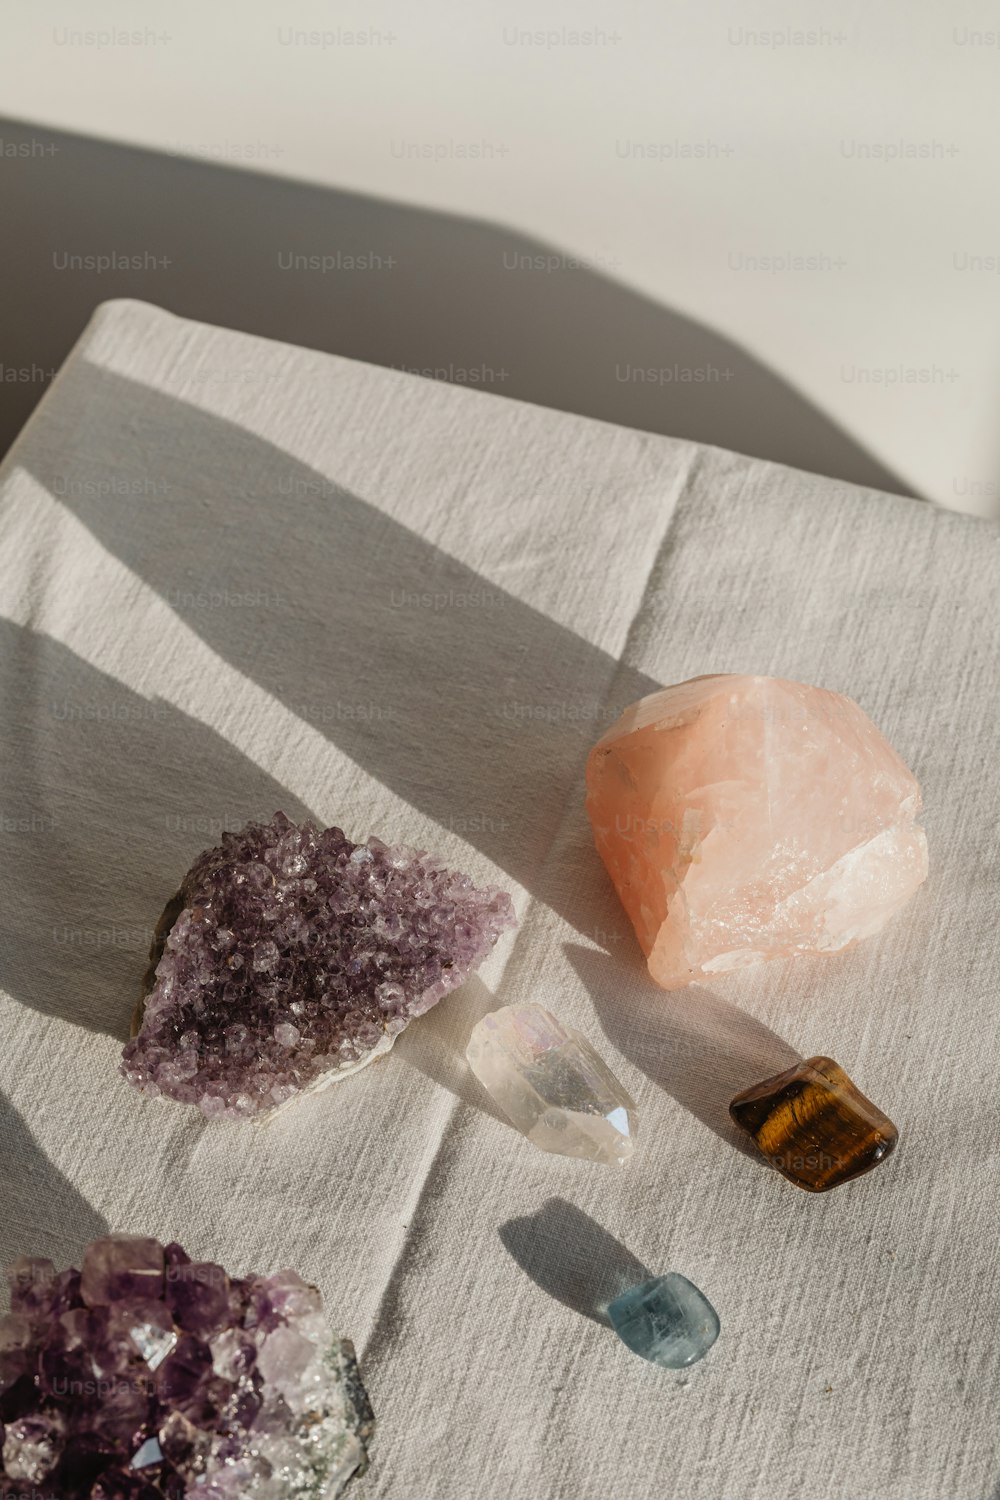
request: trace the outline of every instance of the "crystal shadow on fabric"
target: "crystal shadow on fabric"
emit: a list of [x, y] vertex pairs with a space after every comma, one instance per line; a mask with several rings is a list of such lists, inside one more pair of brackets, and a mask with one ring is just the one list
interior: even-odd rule
[[0, 1415], [3, 1425], [0, 1498], [19, 1500], [28, 1484], [33, 1500], [79, 1500], [197, 1496], [220, 1500], [335, 1500], [353, 1475], [364, 1472], [374, 1420], [350, 1343], [331, 1334], [318, 1291], [291, 1271], [239, 1279], [212, 1262], [193, 1263], [178, 1244], [116, 1234], [91, 1243], [78, 1270], [57, 1271], [49, 1260], [24, 1257], [11, 1268], [11, 1313], [0, 1322]]
[[511, 1220], [499, 1226], [499, 1237], [512, 1257], [541, 1290], [581, 1315], [609, 1328], [608, 1303], [630, 1287], [649, 1279], [652, 1273], [618, 1240], [575, 1205], [557, 1197], [550, 1199], [535, 1213]]
[[729, 1105], [734, 1094], [757, 1078], [802, 1062], [800, 1054], [746, 1010], [727, 1001], [716, 992], [698, 984], [676, 992], [659, 991], [643, 970], [625, 960], [631, 946], [623, 912], [614, 955], [576, 944], [565, 944], [565, 955], [593, 1000], [596, 1016], [609, 1042], [630, 1062], [729, 1145], [763, 1167], [759, 1152], [730, 1118]]
[[[43, 1254], [82, 1253], [86, 1244], [108, 1233], [107, 1221], [72, 1184], [47, 1156], [37, 1143], [28, 1124], [5, 1097], [0, 1094], [0, 1205], [0, 1266], [10, 1265], [29, 1248]], [[25, 1031], [33, 1030], [39, 1024], [28, 1014], [22, 1018]], [[30, 1223], [33, 1240], [29, 1247], [23, 1242]]]
[[5, 807], [23, 813], [23, 828], [8, 826], [0, 834], [4, 854], [3, 911], [5, 938], [0, 944], [0, 985], [26, 1007], [126, 1041], [130, 1013], [147, 960], [154, 925], [166, 899], [206, 840], [260, 812], [282, 806], [297, 820], [310, 815], [310, 809], [217, 732], [164, 700], [135, 692], [58, 641], [7, 620], [0, 620], [0, 743]]
[[[108, 549], [148, 584], [210, 648], [337, 746], [370, 776], [444, 828], [451, 829], [581, 931], [592, 925], [562, 873], [545, 859], [564, 821], [567, 788], [579, 776], [597, 725], [659, 684], [470, 568], [363, 498], [243, 428], [100, 368], [70, 365], [59, 381], [68, 434], [87, 425], [96, 402], [114, 416], [117, 461], [140, 482], [147, 476], [150, 448], [157, 448], [157, 480], [171, 504], [144, 506], [140, 539], [133, 496], [108, 490], [106, 468], [89, 470], [81, 455], [78, 481], [67, 495], [58, 458], [33, 446], [30, 428], [21, 439], [21, 463]], [[356, 702], [359, 682], [379, 683], [377, 713], [352, 716], [328, 713], [330, 705]], [[202, 608], [196, 602], [216, 594], [277, 601], [255, 609]], [[225, 465], [205, 465], [193, 485], [188, 453], [226, 452]], [[517, 712], [519, 705], [555, 704], [566, 710], [558, 719]], [[448, 736], [463, 748], [442, 767], [440, 738], [446, 721]], [[197, 549], [178, 547], [178, 535], [189, 532], [201, 538]], [[588, 843], [582, 810], [574, 810], [582, 852]], [[283, 805], [281, 796], [260, 802], [247, 815]], [[259, 375], [265, 391], [276, 372], [265, 368]], [[336, 375], [331, 373], [328, 397], [335, 400]]]

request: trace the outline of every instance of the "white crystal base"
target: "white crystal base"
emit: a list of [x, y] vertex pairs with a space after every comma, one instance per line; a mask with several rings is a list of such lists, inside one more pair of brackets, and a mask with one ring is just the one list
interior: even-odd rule
[[359, 1072], [371, 1063], [384, 1056], [393, 1048], [396, 1037], [385, 1034], [372, 1050], [362, 1059], [353, 1064], [327, 1072], [286, 1100], [261, 1115], [253, 1117], [253, 1122], [260, 1127], [264, 1127], [289, 1108], [301, 1102], [304, 1098], [322, 1093], [333, 1084]]

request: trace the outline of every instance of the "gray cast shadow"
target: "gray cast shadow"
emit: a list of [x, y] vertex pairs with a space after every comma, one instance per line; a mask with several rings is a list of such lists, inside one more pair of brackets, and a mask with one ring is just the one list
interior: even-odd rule
[[157, 919], [198, 852], [219, 842], [221, 831], [282, 810], [295, 819], [310, 815], [306, 807], [213, 730], [161, 700], [145, 698], [95, 668], [54, 639], [0, 619], [0, 754], [4, 791], [4, 824], [1, 832], [3, 901], [0, 907], [0, 986], [32, 1009], [125, 1040]]
[[[579, 781], [589, 746], [610, 717], [661, 685], [497, 586], [371, 504], [235, 424], [108, 372], [77, 363], [60, 378], [61, 449], [74, 448], [73, 486], [66, 485], [59, 452], [24, 435], [19, 461], [220, 656], [314, 728], [405, 802], [465, 838], [522, 886], [588, 933], [574, 884], [547, 855], [567, 816], [567, 790]], [[118, 483], [108, 495], [107, 475], [84, 435], [98, 405], [105, 441], [114, 445]], [[570, 810], [572, 840], [595, 863], [581, 795]], [[206, 598], [228, 594], [263, 601], [254, 608], [204, 608]], [[413, 603], [430, 595], [481, 601], [478, 607], [436, 609]], [[521, 705], [562, 705], [561, 716], [513, 713]], [[154, 452], [156, 495], [142, 494]], [[372, 830], [351, 828], [347, 809], [342, 820], [349, 835], [365, 836]]]
[[496, 1007], [496, 998], [477, 975], [471, 975], [454, 995], [434, 1007], [400, 1035], [393, 1050], [408, 1064], [473, 1108], [511, 1128], [510, 1122], [472, 1072], [466, 1059], [465, 1050], [473, 1027], [480, 1018]]
[[0, 1269], [24, 1255], [51, 1258], [58, 1271], [79, 1263], [82, 1250], [91, 1241], [108, 1233], [108, 1223], [78, 1192], [38, 1146], [24, 1120], [5, 1097], [0, 1094], [0, 1196], [5, 1210], [0, 1217]]
[[[643, 430], [704, 442], [883, 490], [908, 493], [910, 487], [785, 381], [734, 341], [513, 228], [207, 162], [176, 157], [7, 120], [2, 122], [4, 193], [0, 233], [5, 295], [0, 306], [0, 362], [19, 377], [4, 383], [0, 452], [9, 444], [100, 301], [119, 296], [147, 300], [187, 317], [386, 366], [408, 369]], [[92, 268], [102, 256], [115, 260], [99, 273]]]
[[554, 1197], [533, 1214], [505, 1222], [498, 1231], [505, 1248], [538, 1286], [549, 1295], [593, 1321], [610, 1327], [606, 1305], [627, 1289], [651, 1278], [652, 1273], [623, 1245], [585, 1213], [564, 1200]]
[[801, 1055], [751, 1015], [701, 985], [692, 984], [679, 991], [662, 991], [648, 977], [645, 983], [636, 975], [641, 961], [637, 947], [632, 961], [575, 944], [565, 945], [566, 955], [593, 999], [596, 1015], [609, 1041], [639, 1069], [718, 1136], [764, 1166], [768, 1166], [747, 1135], [736, 1126], [727, 1110], [735, 1094], [802, 1061]]

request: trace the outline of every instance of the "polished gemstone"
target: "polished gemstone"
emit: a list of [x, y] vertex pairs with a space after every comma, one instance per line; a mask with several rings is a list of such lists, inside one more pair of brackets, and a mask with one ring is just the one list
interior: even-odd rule
[[363, 1472], [373, 1420], [350, 1343], [331, 1333], [318, 1291], [289, 1270], [267, 1277], [231, 1277], [215, 1263], [191, 1261], [178, 1244], [131, 1236], [110, 1236], [87, 1247], [81, 1271], [57, 1272], [47, 1259], [22, 1259], [11, 1270], [11, 1313], [0, 1321], [0, 1500], [111, 1500], [335, 1500], [352, 1475]]
[[408, 1023], [428, 1010], [479, 966], [515, 919], [510, 895], [496, 888], [482, 888], [426, 853], [372, 839], [356, 845], [338, 829], [295, 824], [279, 812], [268, 824], [250, 824], [198, 858], [160, 920], [142, 1003], [121, 1065], [127, 1079], [148, 1095], [197, 1105], [206, 1116], [250, 1117], [265, 1114], [300, 1094], [347, 1076], [385, 1053]]
[[812, 1193], [825, 1191], [869, 1171], [893, 1151], [899, 1135], [891, 1120], [859, 1091], [843, 1069], [832, 1058], [816, 1056], [737, 1095], [730, 1104], [730, 1115], [750, 1135], [766, 1159], [796, 1185]]
[[907, 901], [928, 873], [925, 834], [915, 820], [922, 804], [917, 780], [860, 707], [841, 694], [771, 677], [720, 675], [697, 678], [650, 695], [629, 708], [592, 750], [587, 763], [587, 805], [597, 846], [635, 929], [653, 979], [669, 990], [770, 958], [839, 952], [875, 932]]
[[685, 1277], [675, 1272], [636, 1285], [612, 1301], [607, 1308], [608, 1317], [616, 1333], [633, 1352], [658, 1365], [673, 1369], [683, 1368], [701, 1359], [715, 1343], [721, 1330], [718, 1315], [703, 1293]]
[[514, 1125], [543, 1151], [610, 1164], [622, 1164], [632, 1156], [637, 1125], [635, 1103], [587, 1039], [536, 1004], [510, 1005], [487, 1015], [474, 1026], [466, 1053], [472, 1070]]

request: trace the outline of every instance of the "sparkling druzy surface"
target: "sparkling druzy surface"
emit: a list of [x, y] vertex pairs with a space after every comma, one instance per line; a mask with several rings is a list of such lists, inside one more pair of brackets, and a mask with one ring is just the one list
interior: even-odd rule
[[350, 1344], [330, 1333], [318, 1291], [289, 1270], [267, 1277], [233, 1278], [216, 1264], [192, 1262], [180, 1246], [137, 1237], [113, 1236], [90, 1244], [80, 1270], [57, 1272], [49, 1260], [23, 1258], [11, 1269], [11, 1313], [0, 1322], [0, 1500], [236, 1500], [335, 1500], [353, 1474], [363, 1472], [373, 1420]]
[[374, 838], [356, 845], [339, 829], [294, 824], [280, 813], [267, 825], [250, 824], [198, 858], [160, 922], [137, 1033], [123, 1051], [124, 1076], [146, 1093], [198, 1105], [206, 1115], [255, 1116], [284, 1103], [300, 1091], [343, 1077], [388, 1050], [398, 1033], [460, 983], [483, 961], [502, 932], [516, 923], [511, 898], [499, 889], [480, 889], [424, 852], [386, 845]]
[[703, 1293], [681, 1274], [670, 1273], [632, 1287], [610, 1303], [607, 1310], [609, 1319], [616, 1333], [633, 1352], [654, 1363], [670, 1369], [683, 1368], [701, 1359], [717, 1340], [720, 1328], [718, 1315]]
[[653, 694], [630, 707], [592, 750], [587, 765], [587, 805], [598, 849], [634, 926], [654, 980], [669, 990], [765, 959], [803, 954], [833, 954], [877, 931], [911, 896], [927, 874], [926, 839], [915, 819], [922, 805], [917, 781], [860, 707], [844, 696], [802, 684], [765, 677], [722, 675], [697, 678]]
[[731, 1117], [748, 1132], [766, 1158], [791, 1181], [807, 1191], [823, 1192], [868, 1171], [892, 1153], [899, 1135], [891, 1120], [859, 1091], [841, 1067], [829, 1057], [814, 1057], [737, 1095], [730, 1104]]
[[635, 1103], [586, 1038], [579, 1032], [562, 1024], [548, 1011], [535, 1004], [510, 1005], [484, 1016], [473, 1029], [466, 1053], [473, 1072], [515, 1126], [537, 1146], [549, 1152], [611, 1164], [623, 1164], [632, 1154], [638, 1121]]

